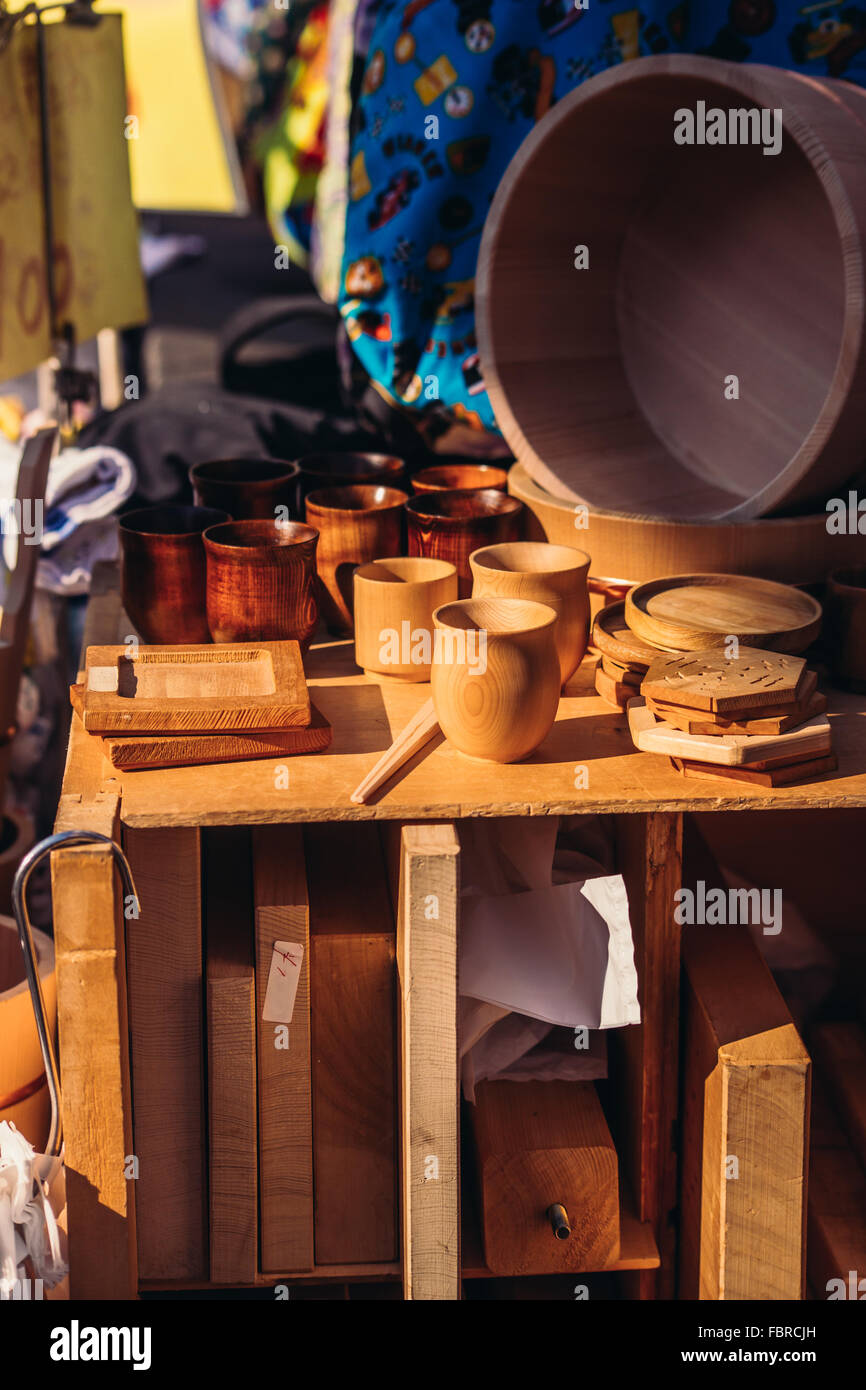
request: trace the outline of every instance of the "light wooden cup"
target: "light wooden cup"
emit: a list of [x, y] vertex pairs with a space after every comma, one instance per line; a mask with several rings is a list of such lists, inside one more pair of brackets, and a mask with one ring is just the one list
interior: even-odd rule
[[590, 558], [585, 552], [568, 546], [528, 541], [494, 545], [475, 551], [469, 558], [473, 579], [472, 598], [497, 597], [526, 599], [548, 605], [558, 614], [554, 636], [560, 663], [561, 685], [565, 684], [582, 661], [588, 643], [590, 623], [590, 606], [587, 582]]
[[516, 762], [528, 757], [544, 739], [555, 721], [560, 692], [560, 666], [555, 643], [556, 611], [547, 605], [515, 598], [474, 598], [443, 605], [433, 615], [437, 632], [431, 676], [432, 697], [441, 729], [453, 746], [468, 756], [496, 762]]
[[[432, 653], [434, 635], [433, 612], [437, 608], [458, 598], [457, 568], [448, 561], [427, 557], [404, 557], [377, 560], [359, 567], [354, 575], [355, 659], [366, 673], [384, 678], [412, 682], [430, 681], [431, 663], [413, 660], [412, 654]], [[408, 660], [392, 660], [389, 634], [396, 634], [400, 657], [407, 656]]]

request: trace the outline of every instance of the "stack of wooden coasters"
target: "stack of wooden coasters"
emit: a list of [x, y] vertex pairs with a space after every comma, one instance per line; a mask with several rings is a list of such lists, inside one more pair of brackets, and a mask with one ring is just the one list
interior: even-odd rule
[[660, 655], [649, 665], [640, 688], [640, 696], [628, 704], [629, 725], [636, 746], [644, 751], [666, 754], [686, 777], [728, 778], [768, 786], [787, 785], [835, 770], [838, 763], [833, 752], [830, 722], [825, 716], [826, 698], [817, 691], [817, 678], [801, 657], [742, 646], [733, 659], [722, 649]]
[[600, 654], [595, 673], [595, 684], [598, 694], [609, 704], [623, 711], [640, 692], [640, 687], [650, 665], [659, 655], [661, 650], [635, 634], [626, 624], [624, 600], [609, 605], [599, 611], [593, 625], [591, 643]]

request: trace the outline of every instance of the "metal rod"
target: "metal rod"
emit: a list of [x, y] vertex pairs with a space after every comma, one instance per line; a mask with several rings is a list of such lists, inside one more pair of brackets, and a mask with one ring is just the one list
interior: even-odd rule
[[552, 1204], [546, 1212], [551, 1224], [554, 1236], [560, 1240], [567, 1240], [571, 1234], [571, 1227], [565, 1207], [560, 1204]]
[[111, 849], [127, 895], [137, 896], [131, 871], [121, 848], [108, 837], [96, 832], [74, 830], [61, 832], [48, 837], [32, 848], [23, 858], [15, 876], [12, 888], [12, 906], [25, 963], [25, 970], [36, 1022], [51, 1102], [51, 1125], [46, 1152], [52, 1156], [59, 1156], [62, 1139], [62, 1124], [59, 1075], [53, 1041], [46, 1014], [26, 897], [27, 888], [32, 872], [42, 860], [55, 849], [80, 844], [102, 844]]

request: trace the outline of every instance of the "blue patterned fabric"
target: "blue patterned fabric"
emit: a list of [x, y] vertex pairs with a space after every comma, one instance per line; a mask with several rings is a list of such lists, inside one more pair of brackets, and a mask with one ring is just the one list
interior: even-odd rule
[[803, 5], [803, 0], [697, 0], [690, 5], [663, 0], [591, 0], [584, 10], [568, 0], [367, 0], [375, 17], [361, 97], [355, 112], [340, 308], [357, 356], [382, 394], [422, 416], [444, 417], [483, 432], [495, 430], [494, 417], [479, 369], [474, 328], [474, 279], [483, 223], [501, 176], [524, 137], [553, 104], [581, 82], [609, 66], [647, 54], [696, 51], [733, 61], [754, 61], [866, 82], [866, 8], [844, 3]]

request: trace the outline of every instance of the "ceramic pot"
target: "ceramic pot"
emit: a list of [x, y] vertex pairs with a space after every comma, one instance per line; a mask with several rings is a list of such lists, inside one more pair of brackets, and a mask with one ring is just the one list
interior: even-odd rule
[[492, 546], [475, 552], [469, 557], [473, 579], [472, 597], [506, 597], [527, 599], [549, 605], [558, 614], [554, 636], [560, 663], [561, 681], [564, 685], [582, 661], [588, 643], [590, 622], [590, 607], [587, 581], [590, 558], [585, 552], [570, 547], [537, 542], [517, 542]]
[[555, 721], [560, 693], [560, 666], [554, 635], [557, 613], [548, 605], [512, 598], [475, 598], [441, 606], [433, 615], [437, 634], [431, 676], [432, 697], [442, 731], [455, 748], [470, 756], [498, 762], [513, 762], [528, 757], [544, 739]]
[[210, 632], [215, 642], [241, 642], [296, 639], [305, 650], [317, 625], [318, 609], [315, 586], [315, 559], [318, 534], [312, 527], [294, 521], [278, 526], [273, 521], [247, 520], [214, 526], [205, 531], [204, 542], [207, 558], [207, 610]]

